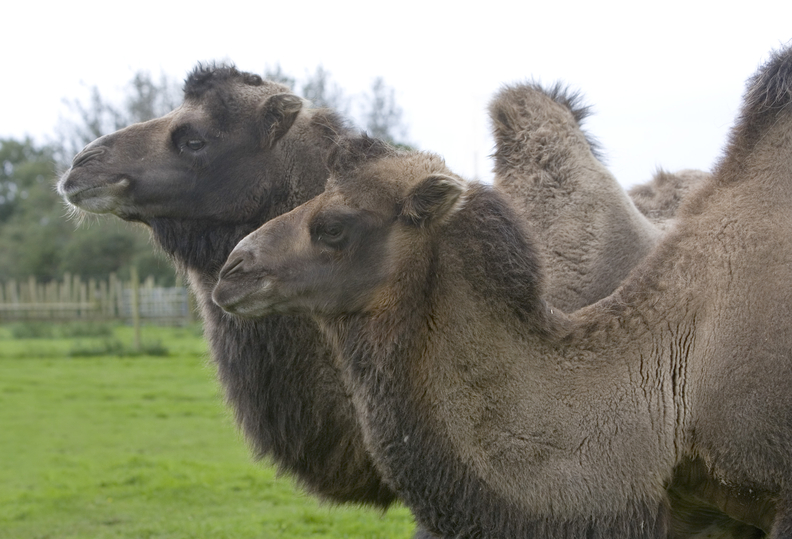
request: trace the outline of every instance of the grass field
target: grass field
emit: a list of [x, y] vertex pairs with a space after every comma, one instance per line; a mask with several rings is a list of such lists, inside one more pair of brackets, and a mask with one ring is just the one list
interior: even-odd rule
[[415, 525], [405, 508], [395, 508], [384, 514], [371, 510], [321, 505], [295, 487], [289, 477], [278, 477], [269, 466], [253, 463], [223, 401], [198, 328], [144, 328], [143, 336], [149, 350], [167, 355], [125, 355], [133, 337], [130, 328], [105, 328], [101, 331], [72, 330], [0, 325], [0, 538], [267, 538], [326, 537], [409, 538]]

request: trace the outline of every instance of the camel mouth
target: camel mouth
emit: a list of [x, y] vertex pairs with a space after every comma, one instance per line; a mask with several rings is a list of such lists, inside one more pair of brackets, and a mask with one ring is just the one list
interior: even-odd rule
[[272, 294], [274, 287], [273, 281], [267, 278], [261, 279], [254, 289], [245, 286], [239, 287], [228, 281], [221, 278], [216, 285], [212, 293], [213, 302], [228, 313], [244, 317], [258, 317], [275, 313], [285, 313], [284, 306], [286, 301]]
[[119, 196], [130, 184], [129, 179], [123, 177], [111, 183], [107, 183], [99, 185], [79, 186], [63, 184], [59, 187], [60, 192], [70, 204], [90, 213], [111, 213], [119, 204]]

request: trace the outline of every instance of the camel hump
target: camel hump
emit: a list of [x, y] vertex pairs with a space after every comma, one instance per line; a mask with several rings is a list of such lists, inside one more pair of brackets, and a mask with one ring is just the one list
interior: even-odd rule
[[567, 111], [567, 125], [557, 127], [561, 132], [574, 130], [582, 133], [592, 153], [601, 160], [601, 150], [597, 141], [582, 129], [583, 122], [591, 113], [591, 108], [583, 103], [582, 95], [560, 82], [546, 88], [535, 82], [506, 85], [492, 99], [489, 106], [489, 112], [497, 150], [494, 156], [497, 162], [503, 162], [502, 166], [511, 161], [525, 159], [525, 149], [526, 141], [535, 136], [542, 126], [547, 124], [548, 120], [555, 124], [560, 124], [559, 119], [565, 116], [558, 113], [558, 106]]
[[663, 227], [667, 225], [676, 215], [682, 200], [686, 198], [688, 193], [711, 177], [710, 173], [693, 169], [684, 169], [673, 173], [659, 168], [649, 182], [632, 187], [628, 193], [633, 202], [639, 211], [657, 225]]

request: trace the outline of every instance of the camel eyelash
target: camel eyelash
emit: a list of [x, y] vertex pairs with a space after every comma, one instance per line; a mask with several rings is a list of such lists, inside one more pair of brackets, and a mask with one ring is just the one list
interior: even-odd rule
[[174, 146], [181, 155], [186, 149], [192, 152], [197, 152], [205, 147], [208, 139], [208, 137], [200, 133], [190, 125], [185, 125], [179, 127], [172, 132], [172, 141]]

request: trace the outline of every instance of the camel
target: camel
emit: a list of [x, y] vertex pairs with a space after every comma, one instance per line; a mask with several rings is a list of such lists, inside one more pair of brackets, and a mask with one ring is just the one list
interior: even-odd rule
[[[239, 240], [264, 222], [297, 206], [322, 191], [327, 176], [324, 161], [334, 139], [353, 133], [332, 111], [311, 108], [286, 88], [229, 67], [197, 67], [185, 82], [185, 103], [165, 117], [131, 126], [93, 142], [75, 158], [72, 167], [61, 179], [58, 190], [77, 211], [111, 214], [150, 227], [154, 243], [164, 250], [187, 276], [199, 303], [212, 356], [229, 403], [256, 457], [269, 459], [313, 494], [335, 503], [360, 503], [386, 508], [395, 500], [395, 493], [383, 480], [367, 455], [354, 409], [329, 358], [330, 350], [312, 320], [306, 317], [274, 317], [253, 323], [226, 316], [208, 299], [222, 263]], [[499, 145], [525, 135], [531, 124], [514, 124], [514, 132], [501, 127]], [[570, 114], [564, 106], [555, 105], [542, 118]], [[591, 299], [588, 288], [558, 285], [560, 290], [575, 290]], [[577, 124], [559, 122], [573, 138]], [[542, 162], [521, 167], [541, 174]], [[550, 266], [557, 262], [552, 251], [546, 257]], [[590, 178], [591, 182], [607, 181], [603, 175]], [[584, 159], [582, 151], [565, 158]], [[519, 178], [513, 174], [510, 185], [519, 185]], [[500, 99], [500, 106], [510, 106], [508, 100]], [[594, 241], [590, 234], [581, 241]], [[564, 175], [554, 175], [563, 184]], [[566, 215], [576, 215], [569, 206]], [[525, 91], [542, 92], [539, 87]]]
[[676, 224], [612, 295], [568, 315], [546, 303], [540, 257], [531, 235], [502, 196], [492, 188], [460, 179], [435, 154], [398, 152], [367, 136], [341, 141], [330, 159], [331, 176], [323, 194], [262, 226], [239, 243], [221, 271], [212, 299], [228, 311], [242, 316], [311, 313], [332, 344], [372, 455], [388, 481], [426, 529], [442, 537], [662, 537], [669, 534], [669, 488], [705, 503], [776, 538], [792, 536], [792, 315], [792, 47], [774, 53], [749, 81], [740, 115], [713, 176], [685, 200]]
[[198, 301], [212, 357], [228, 402], [256, 457], [271, 459], [280, 470], [295, 478], [308, 492], [335, 503], [354, 502], [385, 508], [395, 501], [395, 494], [382, 480], [364, 447], [354, 411], [329, 356], [330, 350], [315, 324], [306, 317], [275, 317], [253, 323], [227, 316], [211, 302], [210, 295], [221, 266], [237, 241], [272, 217], [280, 215], [322, 192], [327, 175], [324, 160], [336, 137], [352, 131], [338, 115], [328, 110], [310, 108], [286, 87], [227, 66], [198, 66], [185, 81], [183, 104], [164, 117], [130, 126], [94, 141], [75, 157], [72, 167], [60, 180], [58, 189], [73, 207], [92, 213], [108, 213], [149, 227], [154, 240], [186, 275]]

